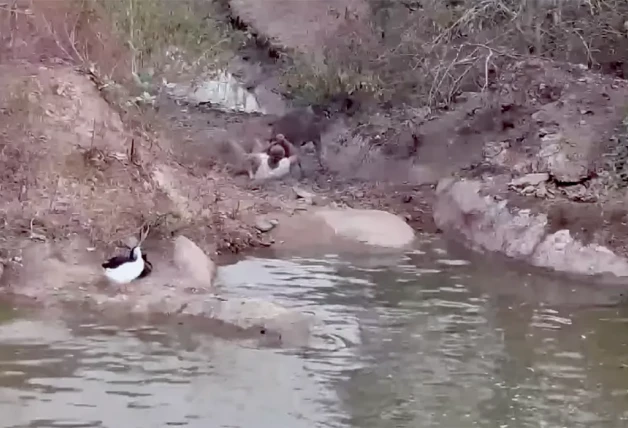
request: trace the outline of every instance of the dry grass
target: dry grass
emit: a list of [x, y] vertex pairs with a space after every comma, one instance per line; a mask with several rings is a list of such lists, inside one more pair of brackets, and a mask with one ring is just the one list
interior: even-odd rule
[[[0, 7], [0, 22], [8, 31], [0, 35], [0, 64], [2, 79], [0, 89], [0, 225], [2, 232], [0, 250], [21, 241], [15, 237], [43, 240], [63, 239], [76, 234], [89, 236], [94, 244], [110, 246], [136, 234], [143, 225], [151, 225], [151, 235], [168, 236], [180, 231], [189, 231], [201, 244], [214, 242], [221, 251], [234, 251], [249, 246], [252, 238], [240, 221], [227, 218], [231, 208], [216, 201], [217, 186], [208, 186], [206, 177], [193, 177], [171, 160], [169, 143], [159, 138], [158, 116], [151, 107], [133, 102], [134, 95], [157, 88], [150, 81], [175, 75], [181, 78], [203, 72], [207, 67], [219, 65], [230, 56], [229, 43], [239, 43], [238, 38], [226, 38], [223, 24], [215, 19], [213, 3], [196, 0], [173, 2], [166, 0], [19, 0], [6, 7]], [[157, 167], [172, 168], [171, 180], [164, 183], [156, 182], [154, 174]], [[75, 68], [82, 70], [93, 82], [74, 72]], [[40, 62], [52, 66], [41, 69]]]
[[325, 43], [325, 59], [323, 64], [312, 64], [305, 55], [296, 55], [290, 67], [286, 69], [283, 80], [284, 90], [312, 102], [323, 102], [335, 93], [359, 91], [367, 93], [384, 102], [408, 102], [431, 105], [447, 105], [459, 91], [486, 90], [503, 62], [530, 55], [587, 64], [593, 69], [623, 74], [623, 64], [628, 61], [628, 48], [626, 44], [628, 3], [620, 0], [529, 1], [523, 0], [460, 0], [456, 1], [424, 0], [393, 1], [389, 0], [368, 0], [371, 7], [370, 17], [366, 19], [346, 13], [343, 27]]
[[2, 190], [0, 194], [3, 246], [17, 243], [14, 237], [24, 237], [40, 241], [62, 239], [74, 234], [90, 235], [93, 242], [109, 245], [136, 232], [148, 216], [170, 209], [168, 202], [148, 180], [144, 164], [137, 164], [128, 156], [126, 139], [122, 125], [88, 80], [68, 68], [43, 69], [26, 65], [2, 66], [3, 84], [0, 89], [0, 186]]

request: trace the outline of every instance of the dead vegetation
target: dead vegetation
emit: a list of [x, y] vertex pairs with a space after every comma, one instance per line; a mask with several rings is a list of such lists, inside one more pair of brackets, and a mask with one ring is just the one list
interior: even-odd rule
[[324, 44], [324, 59], [314, 64], [307, 55], [291, 52], [295, 58], [284, 74], [284, 89], [312, 102], [320, 102], [339, 92], [360, 92], [369, 94], [381, 102], [397, 104], [404, 103], [437, 106], [447, 106], [459, 92], [489, 90], [503, 64], [525, 57], [536, 56], [562, 61], [586, 64], [591, 69], [611, 73], [623, 78], [628, 56], [628, 47], [625, 42], [628, 29], [628, 3], [620, 0], [533, 0], [368, 0], [371, 12], [365, 15], [350, 11], [329, 11], [338, 14], [344, 14], [344, 23]]
[[232, 53], [222, 45], [235, 42], [225, 37], [223, 25], [214, 19], [211, 2], [187, 1], [174, 3], [164, 0], [18, 0], [0, 8], [0, 21], [4, 28], [0, 50], [0, 166], [2, 251], [19, 244], [19, 237], [35, 240], [65, 239], [75, 235], [87, 235], [96, 246], [111, 246], [133, 235], [144, 225], [151, 225], [152, 236], [171, 236], [174, 232], [187, 231], [208, 249], [234, 253], [255, 243], [255, 238], [232, 205], [236, 202], [221, 194], [221, 185], [206, 171], [193, 173], [173, 160], [170, 142], [161, 138], [158, 113], [147, 103], [140, 102], [159, 85], [152, 85], [154, 78], [200, 73], [210, 64], [215, 65]]

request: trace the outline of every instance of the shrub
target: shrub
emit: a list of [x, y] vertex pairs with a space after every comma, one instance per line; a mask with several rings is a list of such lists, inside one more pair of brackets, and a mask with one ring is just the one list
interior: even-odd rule
[[628, 2], [620, 0], [577, 0], [561, 2], [546, 0], [368, 0], [371, 12], [363, 17], [347, 11], [340, 29], [324, 43], [323, 60], [313, 63], [300, 54], [287, 67], [282, 80], [284, 89], [312, 102], [321, 102], [337, 91], [359, 91], [369, 93], [381, 102], [411, 102], [415, 104], [440, 105], [449, 103], [457, 92], [464, 90], [484, 90], [490, 85], [493, 72], [498, 70], [503, 61], [534, 55], [564, 61], [588, 64], [592, 68], [624, 76], [624, 62], [628, 63], [628, 47], [626, 43]]

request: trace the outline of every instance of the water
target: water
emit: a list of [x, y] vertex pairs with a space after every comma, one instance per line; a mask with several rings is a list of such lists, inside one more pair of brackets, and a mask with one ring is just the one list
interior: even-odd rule
[[506, 269], [493, 262], [466, 261], [448, 254], [438, 242], [431, 242], [415, 252], [396, 259], [343, 260], [332, 256], [317, 259], [249, 260], [224, 268], [219, 277], [232, 294], [268, 298], [318, 315], [324, 322], [308, 349], [258, 349], [209, 335], [205, 332], [174, 325], [114, 325], [93, 314], [68, 314], [60, 320], [35, 313], [0, 310], [0, 410], [2, 427], [75, 427], [150, 428], [172, 426], [199, 427], [356, 427], [363, 428], [412, 427], [628, 427], [628, 308], [606, 305], [611, 287], [581, 286], [570, 280]]

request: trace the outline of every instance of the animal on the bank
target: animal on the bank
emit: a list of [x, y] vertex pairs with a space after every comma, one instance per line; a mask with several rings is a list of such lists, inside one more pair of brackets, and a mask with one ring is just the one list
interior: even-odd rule
[[281, 145], [273, 145], [267, 149], [267, 151], [248, 154], [246, 162], [249, 178], [257, 182], [274, 179], [279, 179], [289, 174], [291, 170], [291, 166], [295, 163], [298, 158], [297, 156], [287, 157], [285, 151]]
[[323, 114], [315, 112], [311, 106], [309, 107], [296, 109], [286, 114], [275, 121], [271, 125], [271, 140], [275, 139], [277, 135], [281, 134], [295, 146], [300, 147], [309, 142], [313, 143], [315, 148], [318, 161], [321, 168], [325, 169], [325, 165], [323, 160], [324, 154], [324, 150], [321, 139], [321, 135], [327, 126], [329, 121], [327, 111]]
[[266, 150], [267, 154], [272, 157], [272, 151], [277, 149], [277, 147], [281, 147], [284, 153], [284, 157], [290, 159], [290, 165], [298, 165], [300, 171], [301, 177], [303, 174], [303, 168], [301, 162], [300, 156], [295, 146], [282, 134], [277, 134], [270, 140], [270, 144]]
[[145, 273], [145, 269], [148, 264], [152, 271], [152, 265], [146, 263], [140, 247], [139, 245], [132, 248], [128, 254], [123, 256], [115, 256], [109, 259], [105, 263], [101, 264], [105, 271], [105, 276], [110, 280], [119, 284], [128, 284], [142, 275], [147, 276], [150, 272]]

